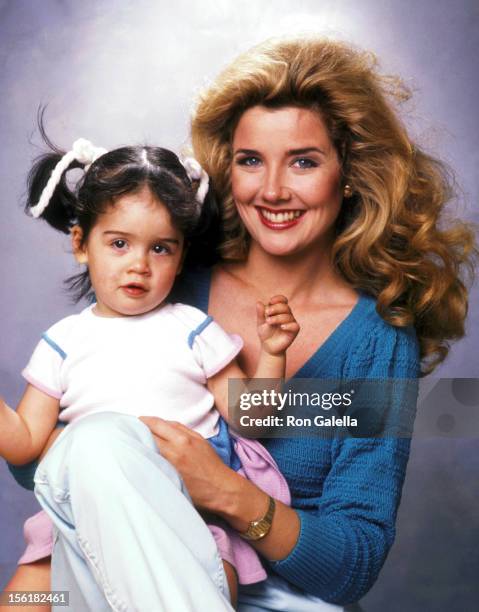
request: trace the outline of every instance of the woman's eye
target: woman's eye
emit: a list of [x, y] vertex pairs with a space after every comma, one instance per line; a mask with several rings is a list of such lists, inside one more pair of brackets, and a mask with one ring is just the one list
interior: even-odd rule
[[170, 253], [170, 249], [164, 245], [158, 244], [159, 245], [154, 245], [153, 250], [155, 254], [168, 254]]
[[293, 165], [299, 168], [304, 169], [313, 168], [318, 166], [319, 165], [315, 160], [308, 158], [299, 158], [295, 160], [294, 159]]
[[244, 157], [237, 160], [237, 164], [246, 166], [250, 167], [254, 167], [258, 166], [261, 162], [260, 158], [253, 156], [247, 156], [249, 157]]
[[118, 239], [112, 242], [112, 246], [116, 249], [121, 250], [125, 248], [127, 244], [125, 240], [121, 239]]

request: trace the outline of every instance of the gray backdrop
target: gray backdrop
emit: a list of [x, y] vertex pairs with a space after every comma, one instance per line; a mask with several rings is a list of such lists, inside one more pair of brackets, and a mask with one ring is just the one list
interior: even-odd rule
[[[210, 0], [206, 1], [100, 0], [0, 0], [1, 176], [1, 207], [0, 260], [2, 285], [0, 313], [2, 327], [0, 353], [1, 393], [11, 405], [18, 403], [24, 384], [20, 374], [41, 332], [58, 319], [74, 311], [62, 289], [62, 279], [75, 269], [66, 238], [24, 215], [20, 207], [31, 159], [39, 152], [39, 139], [34, 127], [37, 105], [48, 102], [47, 123], [53, 141], [66, 147], [81, 135], [106, 148], [145, 141], [177, 149], [188, 139], [188, 119], [195, 93], [241, 50], [271, 35], [315, 30], [376, 51], [385, 71], [401, 74], [416, 92], [407, 121], [418, 141], [454, 166], [462, 192], [457, 211], [468, 219], [477, 221], [478, 165], [477, 75], [479, 8], [478, 0], [363, 0], [359, 3], [352, 0]], [[414, 440], [398, 525], [398, 538], [378, 582], [362, 603], [368, 611], [478, 610], [479, 603], [478, 442], [478, 438]], [[22, 521], [38, 507], [32, 494], [20, 489], [0, 463], [0, 586], [4, 585], [22, 549]], [[479, 308], [476, 291], [470, 312], [467, 337], [456, 345], [438, 374], [445, 377], [478, 377], [477, 353]]]

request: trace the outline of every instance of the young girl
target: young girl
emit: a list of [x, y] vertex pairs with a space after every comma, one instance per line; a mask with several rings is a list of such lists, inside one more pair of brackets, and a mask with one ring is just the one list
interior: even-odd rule
[[[79, 314], [64, 318], [44, 333], [23, 373], [28, 385], [16, 412], [0, 401], [0, 454], [12, 464], [26, 463], [39, 455], [58, 420], [69, 424], [99, 412], [118, 412], [139, 417], [157, 416], [182, 423], [210, 440], [222, 457], [248, 477], [256, 480], [271, 495], [269, 515], [274, 511], [274, 497], [288, 504], [290, 500], [287, 485], [268, 452], [258, 442], [234, 436], [234, 451], [226, 449], [220, 441], [221, 416], [228, 420], [228, 378], [245, 378], [235, 359], [242, 347], [242, 340], [223, 331], [212, 319], [196, 308], [166, 301], [182, 265], [188, 240], [195, 234], [200, 218], [207, 216], [212, 196], [207, 175], [192, 158], [182, 164], [174, 153], [157, 147], [126, 147], [107, 152], [82, 139], [66, 154], [54, 153], [43, 156], [32, 169], [29, 182], [29, 208], [33, 216], [43, 218], [55, 228], [71, 234], [73, 252], [78, 262], [86, 265], [86, 271], [69, 280], [78, 298], [89, 295], [92, 288], [96, 301]], [[286, 351], [300, 330], [284, 297], [274, 296], [266, 307], [258, 302], [258, 334], [262, 347], [255, 378], [283, 378], [285, 373]], [[257, 582], [266, 576], [255, 552], [237, 533], [214, 524], [210, 527], [222, 556], [233, 602], [237, 580], [241, 583]], [[66, 185], [66, 171], [81, 166], [86, 170], [77, 194]], [[62, 532], [62, 522], [50, 508], [41, 487], [36, 487], [37, 497]]]

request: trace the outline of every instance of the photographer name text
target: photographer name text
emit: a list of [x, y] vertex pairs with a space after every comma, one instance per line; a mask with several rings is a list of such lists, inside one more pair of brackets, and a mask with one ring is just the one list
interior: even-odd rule
[[244, 427], [310, 427], [314, 426], [319, 427], [357, 427], [357, 419], [353, 418], [348, 415], [343, 417], [325, 417], [322, 415], [316, 415], [313, 419], [305, 417], [303, 418], [290, 415], [283, 417], [275, 415], [270, 415], [263, 417], [251, 417], [248, 415], [242, 415], [240, 418], [240, 425]]

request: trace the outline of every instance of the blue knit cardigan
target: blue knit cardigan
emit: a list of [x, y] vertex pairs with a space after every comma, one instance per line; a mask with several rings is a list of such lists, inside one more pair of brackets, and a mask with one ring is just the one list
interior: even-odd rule
[[[338, 437], [331, 440], [316, 438], [271, 438], [262, 440], [287, 480], [292, 496], [292, 505], [298, 512], [301, 524], [299, 538], [293, 550], [283, 561], [269, 563], [270, 568], [297, 587], [326, 601], [342, 605], [358, 601], [373, 585], [395, 538], [395, 522], [409, 455], [410, 438], [342, 438]], [[354, 309], [293, 377], [297, 378], [350, 379], [418, 379], [420, 370], [419, 350], [414, 328], [396, 328], [385, 322], [376, 312], [376, 300], [362, 293]], [[207, 312], [209, 297], [211, 273], [204, 270], [188, 275], [175, 292], [175, 300], [191, 304]]]

